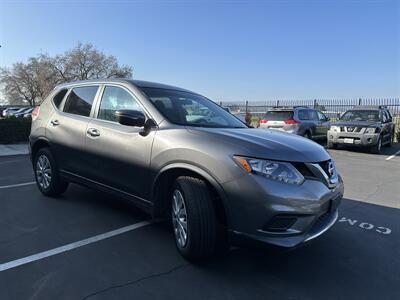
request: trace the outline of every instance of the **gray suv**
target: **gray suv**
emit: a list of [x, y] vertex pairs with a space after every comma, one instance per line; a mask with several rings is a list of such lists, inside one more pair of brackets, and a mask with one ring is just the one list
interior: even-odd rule
[[260, 121], [260, 128], [274, 129], [302, 136], [311, 139], [325, 139], [328, 130], [330, 126], [330, 120], [319, 110], [307, 107], [298, 106], [296, 107], [277, 107], [268, 111]]
[[177, 249], [186, 259], [196, 259], [209, 256], [217, 249], [239, 239], [251, 239], [286, 247], [295, 246], [319, 236], [334, 224], [338, 216], [338, 207], [343, 195], [343, 183], [328, 152], [321, 146], [302, 137], [275, 131], [255, 129], [249, 127], [213, 102], [202, 96], [184, 89], [161, 84], [132, 80], [98, 80], [59, 85], [32, 114], [33, 119], [30, 140], [31, 156], [38, 188], [46, 196], [58, 196], [65, 192], [70, 182], [77, 183], [128, 199], [154, 217], [171, 219]]
[[334, 148], [338, 145], [352, 146], [369, 148], [372, 153], [380, 153], [382, 145], [391, 146], [394, 138], [395, 127], [390, 112], [386, 107], [376, 106], [359, 106], [345, 112], [337, 122], [332, 123], [327, 136], [328, 143], [327, 144], [328, 148]]

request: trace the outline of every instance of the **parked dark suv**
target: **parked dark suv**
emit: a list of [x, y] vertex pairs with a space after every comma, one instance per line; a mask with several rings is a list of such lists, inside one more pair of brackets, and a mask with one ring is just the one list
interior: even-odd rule
[[58, 86], [32, 114], [33, 119], [30, 140], [31, 157], [38, 187], [43, 194], [56, 197], [66, 191], [69, 182], [79, 183], [99, 190], [109, 192], [130, 200], [156, 218], [172, 218], [173, 229], [177, 248], [184, 257], [193, 259], [209, 256], [219, 245], [225, 245], [235, 237], [248, 238], [287, 247], [295, 246], [319, 236], [334, 224], [338, 216], [337, 208], [343, 195], [343, 183], [328, 152], [318, 144], [299, 136], [275, 131], [250, 128], [213, 102], [198, 94], [179, 88], [150, 82], [122, 80], [80, 82]]
[[260, 121], [260, 128], [265, 128], [279, 130], [303, 136], [310, 139], [325, 139], [330, 125], [329, 119], [320, 111], [316, 109], [305, 107], [276, 107], [276, 108], [269, 110]]
[[391, 146], [394, 138], [395, 127], [390, 112], [386, 107], [376, 106], [359, 106], [345, 112], [337, 122], [332, 123], [327, 137], [328, 141], [328, 148], [334, 148], [338, 145], [365, 147], [369, 148], [372, 153], [380, 153], [382, 145]]

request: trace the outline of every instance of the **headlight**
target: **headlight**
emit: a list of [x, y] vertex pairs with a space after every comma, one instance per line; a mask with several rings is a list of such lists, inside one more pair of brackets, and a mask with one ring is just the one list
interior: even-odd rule
[[300, 172], [290, 163], [258, 159], [238, 156], [233, 157], [237, 164], [243, 168], [246, 172], [264, 176], [270, 179], [291, 184], [295, 184], [299, 185], [304, 182], [304, 178]]
[[340, 132], [341, 131], [339, 126], [330, 126], [330, 130], [336, 132]]
[[379, 133], [380, 132], [380, 128], [379, 127], [375, 128], [369, 127], [367, 128], [366, 128], [364, 133], [369, 134]]

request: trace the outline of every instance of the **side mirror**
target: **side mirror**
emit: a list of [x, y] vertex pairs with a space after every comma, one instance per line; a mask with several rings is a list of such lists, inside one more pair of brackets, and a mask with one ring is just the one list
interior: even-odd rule
[[145, 116], [141, 111], [131, 110], [119, 110], [115, 112], [116, 118], [118, 122], [119, 123], [123, 125], [129, 126], [142, 127], [145, 125]]

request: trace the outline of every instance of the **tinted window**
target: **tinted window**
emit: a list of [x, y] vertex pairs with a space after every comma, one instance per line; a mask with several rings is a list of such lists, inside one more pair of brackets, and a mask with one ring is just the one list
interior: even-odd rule
[[223, 128], [247, 128], [246, 125], [215, 103], [200, 95], [184, 91], [157, 88], [141, 87], [142, 90], [148, 97], [161, 114], [171, 122], [177, 124], [181, 125], [202, 127]]
[[63, 99], [68, 90], [69, 89], [63, 89], [60, 91], [54, 96], [53, 101], [53, 102], [58, 109], [60, 109], [60, 106]]
[[385, 111], [384, 109], [383, 114], [386, 116], [387, 122], [390, 122], [392, 118], [390, 112], [386, 110]]
[[96, 86], [92, 86], [88, 87], [82, 87], [74, 88], [69, 95], [66, 101], [64, 108], [64, 112], [85, 116], [90, 116], [91, 109], [98, 87]]
[[98, 119], [100, 119], [117, 122], [115, 114], [116, 111], [122, 109], [132, 110], [136, 110], [143, 111], [135, 99], [125, 90], [119, 87], [107, 86], [104, 91], [101, 102], [98, 115]]
[[299, 110], [298, 113], [299, 120], [308, 120], [310, 119], [310, 115], [308, 110]]
[[293, 119], [293, 115], [294, 115], [293, 111], [268, 111], [264, 117], [264, 119], [274, 121], [280, 121], [289, 120]]
[[309, 110], [310, 118], [310, 120], [319, 120], [317, 115], [316, 111], [312, 110]]
[[326, 121], [327, 119], [327, 118], [324, 114], [319, 111], [317, 111], [318, 117], [320, 121]]
[[388, 120], [388, 119], [387, 115], [385, 111], [382, 111], [382, 120], [385, 124]]

